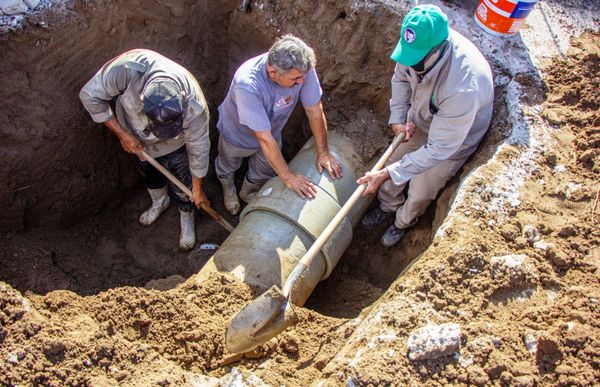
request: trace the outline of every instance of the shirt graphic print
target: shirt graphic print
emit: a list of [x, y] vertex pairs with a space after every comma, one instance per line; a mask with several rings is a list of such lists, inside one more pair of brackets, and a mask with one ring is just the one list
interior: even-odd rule
[[291, 107], [292, 103], [295, 100], [290, 96], [286, 96], [288, 97], [283, 97], [276, 102], [273, 106], [273, 112], [277, 112], [283, 109]]

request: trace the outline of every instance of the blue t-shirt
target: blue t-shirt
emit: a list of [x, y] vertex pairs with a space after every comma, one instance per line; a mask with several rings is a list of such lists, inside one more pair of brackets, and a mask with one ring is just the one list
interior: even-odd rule
[[315, 69], [309, 70], [305, 75], [303, 84], [297, 84], [290, 88], [281, 87], [270, 79], [267, 72], [267, 53], [250, 59], [241, 65], [236, 72], [233, 79], [228, 93], [223, 102], [219, 107], [219, 118], [217, 126], [222, 136], [230, 143], [238, 147], [249, 149], [259, 149], [260, 146], [252, 131], [270, 131], [275, 139], [280, 142], [283, 128], [293, 111], [299, 98], [305, 108], [316, 105], [321, 100], [322, 90]]

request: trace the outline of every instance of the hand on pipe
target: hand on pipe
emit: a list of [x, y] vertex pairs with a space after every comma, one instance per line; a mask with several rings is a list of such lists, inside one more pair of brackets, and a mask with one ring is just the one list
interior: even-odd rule
[[315, 197], [316, 193], [316, 188], [312, 182], [306, 176], [292, 173], [289, 177], [283, 180], [287, 188], [295, 192], [302, 198], [307, 198], [311, 199]]
[[319, 173], [322, 173], [323, 169], [327, 170], [327, 171], [332, 178], [337, 179], [342, 177], [342, 167], [334, 156], [331, 153], [327, 152], [318, 155], [317, 160], [317, 168]]

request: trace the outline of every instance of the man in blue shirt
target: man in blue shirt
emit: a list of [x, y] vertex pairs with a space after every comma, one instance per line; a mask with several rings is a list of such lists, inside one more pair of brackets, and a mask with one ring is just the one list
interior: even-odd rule
[[249, 202], [264, 183], [276, 173], [281, 178], [288, 188], [294, 191], [302, 198], [313, 198], [316, 192], [315, 186], [306, 176], [292, 173], [281, 153], [281, 132], [299, 99], [306, 112], [311, 130], [316, 141], [318, 154], [316, 162], [320, 173], [324, 168], [334, 179], [341, 176], [341, 166], [329, 151], [327, 143], [327, 125], [321, 101], [322, 90], [315, 69], [316, 61], [314, 51], [300, 39], [288, 34], [277, 40], [267, 53], [251, 58], [240, 66], [234, 76], [228, 94], [219, 108], [219, 119], [217, 126], [220, 132], [219, 153], [215, 161], [216, 171], [223, 188], [225, 206], [231, 214], [237, 214], [241, 208], [234, 183], [234, 174], [240, 167], [244, 158], [249, 158], [249, 168], [240, 191], [240, 196], [245, 202]]

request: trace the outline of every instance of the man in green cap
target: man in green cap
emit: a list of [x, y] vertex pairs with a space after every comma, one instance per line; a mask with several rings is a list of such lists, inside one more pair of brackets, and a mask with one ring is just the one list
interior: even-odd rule
[[[494, 96], [492, 72], [488, 62], [473, 43], [456, 31], [449, 28], [447, 16], [436, 5], [421, 5], [411, 9], [402, 22], [400, 39], [391, 57], [396, 63], [393, 77], [389, 124], [395, 134], [406, 133], [405, 142], [399, 146], [381, 171], [367, 174], [358, 180], [358, 184], [367, 184], [365, 195], [378, 191], [380, 205], [368, 212], [362, 219], [363, 227], [370, 229], [395, 217], [394, 223], [388, 227], [380, 241], [387, 248], [396, 245], [405, 234], [405, 230], [415, 224], [449, 179], [453, 177], [477, 147], [488, 128], [491, 120]], [[407, 183], [409, 192], [405, 195]]]

